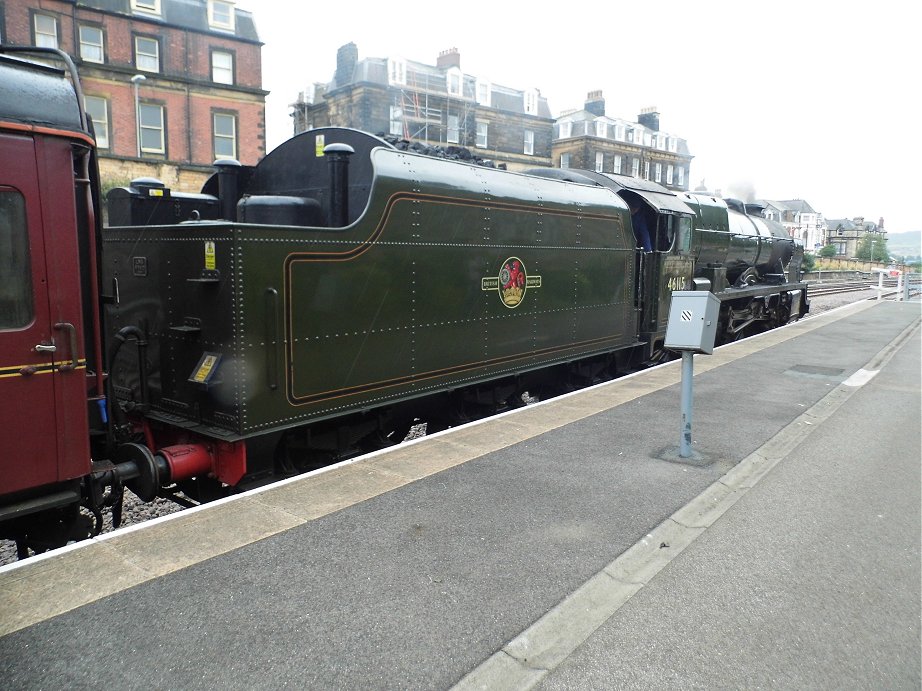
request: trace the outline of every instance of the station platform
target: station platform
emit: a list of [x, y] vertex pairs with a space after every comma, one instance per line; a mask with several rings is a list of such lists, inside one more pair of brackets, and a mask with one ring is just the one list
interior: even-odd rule
[[273, 486], [119, 531], [0, 569], [0, 675], [4, 688], [131, 689], [335, 689], [894, 688], [920, 689], [922, 598], [922, 351], [920, 302], [862, 302], [694, 357], [693, 457], [679, 457], [681, 363], [676, 361], [605, 384], [420, 439]]

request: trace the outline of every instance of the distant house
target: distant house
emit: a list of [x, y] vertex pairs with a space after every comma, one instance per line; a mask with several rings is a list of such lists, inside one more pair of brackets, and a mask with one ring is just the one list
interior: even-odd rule
[[599, 172], [624, 174], [656, 182], [671, 189], [688, 190], [690, 164], [693, 157], [689, 152], [686, 140], [659, 130], [659, 112], [652, 108], [643, 111], [635, 122], [605, 115], [605, 101], [600, 90], [589, 93], [583, 109], [563, 114], [555, 121], [552, 153], [555, 167], [587, 169]]
[[316, 83], [299, 95], [297, 102], [292, 103], [295, 134], [311, 129], [327, 126], [351, 127], [375, 134], [390, 135], [430, 145], [465, 147], [476, 156], [493, 161], [513, 170], [550, 165], [553, 121], [546, 99], [535, 89], [517, 89], [493, 83], [487, 76], [467, 74], [462, 70], [459, 50], [453, 48], [442, 52], [434, 65], [395, 56], [359, 59], [357, 45], [350, 43], [338, 49], [336, 70], [330, 83]]
[[886, 233], [882, 223], [866, 222], [863, 217], [857, 217], [853, 219], [827, 219], [827, 244], [835, 245], [837, 257], [855, 257], [861, 240], [867, 234], [878, 236], [886, 241]]
[[791, 237], [801, 241], [807, 251], [819, 251], [826, 243], [826, 223], [823, 219], [822, 215], [814, 210], [809, 203], [803, 199], [777, 201], [773, 200], [758, 200], [765, 208], [763, 215], [767, 218], [781, 223], [788, 231]]

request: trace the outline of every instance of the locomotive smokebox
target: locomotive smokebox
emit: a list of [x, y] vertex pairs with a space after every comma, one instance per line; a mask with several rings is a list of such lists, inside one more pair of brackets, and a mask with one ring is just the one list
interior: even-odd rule
[[347, 144], [339, 143], [327, 145], [323, 150], [324, 155], [328, 157], [330, 176], [330, 217], [329, 226], [334, 227], [343, 227], [347, 225], [349, 213], [348, 204], [348, 173], [349, 157], [356, 152], [353, 147]]

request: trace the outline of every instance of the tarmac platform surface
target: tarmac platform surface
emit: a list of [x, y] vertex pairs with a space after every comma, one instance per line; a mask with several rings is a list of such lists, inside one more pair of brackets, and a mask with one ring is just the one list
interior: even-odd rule
[[0, 675], [4, 688], [493, 689], [734, 688], [921, 688], [922, 362], [919, 303], [862, 302], [694, 357], [693, 459], [678, 458], [680, 365], [677, 361], [608, 383], [366, 456], [335, 467], [0, 568]]

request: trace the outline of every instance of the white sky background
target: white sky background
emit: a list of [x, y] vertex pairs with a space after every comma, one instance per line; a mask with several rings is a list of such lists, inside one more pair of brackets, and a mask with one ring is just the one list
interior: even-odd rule
[[907, 0], [729, 2], [714, 0], [607, 1], [570, 4], [479, 0], [387, 3], [352, 0], [320, 3], [279, 0], [238, 0], [238, 7], [252, 12], [263, 43], [263, 85], [267, 91], [267, 147], [270, 151], [293, 134], [289, 106], [308, 84], [332, 80], [338, 47], [351, 41], [357, 44], [359, 58], [397, 56], [434, 65], [439, 52], [454, 47], [460, 50], [462, 71], [516, 89], [539, 88], [555, 116], [564, 110], [582, 108], [589, 91], [602, 89], [608, 115], [634, 121], [643, 107], [656, 106], [662, 130], [687, 140], [693, 158], [689, 180], [692, 189], [702, 181], [727, 196], [806, 200], [827, 218], [884, 218], [888, 233], [921, 229], [915, 190], [910, 191], [910, 171], [922, 163], [918, 129], [922, 113], [920, 12]]

